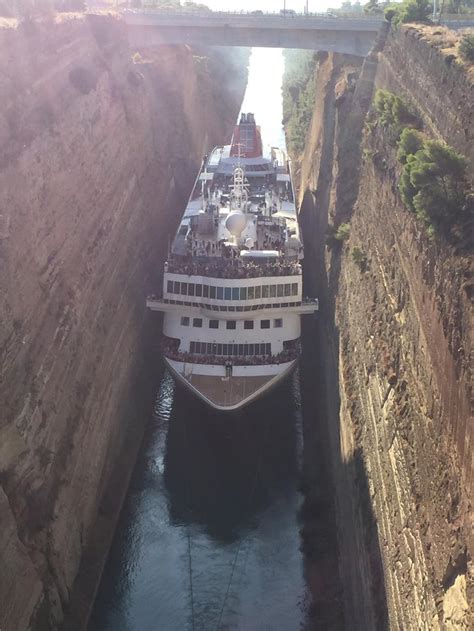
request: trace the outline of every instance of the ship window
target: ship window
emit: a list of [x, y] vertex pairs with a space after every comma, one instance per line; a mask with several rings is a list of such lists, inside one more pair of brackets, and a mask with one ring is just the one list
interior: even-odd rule
[[274, 327], [277, 328], [282, 328], [283, 324], [283, 322], [282, 318], [279, 318], [274, 320]]
[[244, 354], [244, 346], [243, 344], [239, 344], [238, 347], [238, 354], [239, 356], [243, 356]]
[[266, 354], [265, 353], [265, 344], [263, 343], [259, 345], [259, 353], [262, 355]]
[[238, 354], [238, 346], [237, 344], [233, 344], [233, 355], [237, 356]]
[[216, 297], [216, 287], [214, 286], [210, 286], [210, 296], [208, 296], [212, 299], [215, 299]]
[[228, 346], [227, 344], [223, 344], [223, 355], [227, 355], [228, 353]]
[[249, 355], [253, 355], [255, 354], [255, 350], [254, 346], [256, 345], [252, 344], [249, 344]]
[[276, 297], [276, 285], [271, 285], [270, 288], [270, 297]]
[[194, 283], [189, 283], [188, 286], [188, 295], [190, 296], [194, 296], [195, 294], [195, 287]]
[[181, 319], [181, 325], [184, 326], [189, 326], [190, 318], [186, 316], [182, 316]]
[[298, 283], [294, 283], [291, 285], [292, 289], [292, 295], [296, 296], [297, 294], [298, 296]]
[[235, 330], [236, 328], [236, 321], [228, 320], [226, 323], [226, 328], [229, 329]]
[[181, 284], [181, 295], [187, 295], [188, 284], [183, 282]]
[[289, 284], [285, 284], [284, 289], [284, 295], [286, 296], [290, 296], [291, 294], [291, 285]]
[[202, 322], [203, 324], [202, 318], [194, 318], [193, 321], [193, 327], [202, 328]]
[[236, 309], [237, 312], [242, 312], [244, 309], [245, 308], [241, 306], [237, 306]]
[[283, 297], [284, 293], [284, 286], [281, 284], [277, 286], [277, 296], [279, 297]]
[[265, 354], [270, 355], [271, 355], [271, 345], [272, 344], [268, 343], [266, 344], [265, 345]]
[[254, 321], [252, 320], [245, 320], [244, 323], [244, 329], [253, 329], [254, 327]]
[[233, 288], [232, 289], [232, 300], [239, 300], [239, 293], [240, 295], [239, 287], [235, 287]]
[[262, 298], [268, 298], [269, 296], [269, 286], [265, 285], [266, 286], [262, 286]]
[[222, 355], [222, 344], [218, 344], [217, 347], [217, 353], [218, 355]]
[[272, 303], [272, 308], [279, 308], [281, 307], [280, 303], [274, 303], [273, 305]]
[[167, 292], [169, 293], [173, 293], [173, 281], [168, 280], [167, 283]]
[[199, 342], [195, 342], [195, 353], [200, 354], [201, 352], [201, 343]]
[[209, 320], [209, 328], [214, 329], [218, 329], [219, 327], [219, 320]]
[[209, 286], [207, 285], [203, 285], [203, 297], [209, 297]]
[[223, 288], [221, 287], [217, 287], [217, 299], [222, 300], [223, 298]]
[[228, 308], [228, 312], [229, 311], [235, 312], [236, 310], [237, 309], [233, 306], [229, 306]]
[[257, 286], [256, 288], [255, 286], [255, 299], [260, 299], [261, 297], [261, 286]]
[[190, 353], [194, 353], [196, 352], [195, 349], [195, 342], [190, 342]]
[[255, 288], [253, 287], [248, 287], [247, 291], [248, 299], [250, 300], [254, 299], [255, 292], [254, 291]]
[[196, 297], [202, 297], [202, 285], [200, 284], [196, 284], [195, 288], [196, 292]]
[[261, 320], [261, 329], [269, 329], [270, 327], [270, 320]]
[[224, 291], [224, 296], [225, 300], [231, 300], [231, 293], [232, 295], [231, 289], [230, 287], [226, 287]]
[[173, 293], [178, 294], [180, 294], [180, 282], [174, 281], [173, 284]]
[[240, 300], [247, 300], [247, 287], [241, 287], [240, 290]]

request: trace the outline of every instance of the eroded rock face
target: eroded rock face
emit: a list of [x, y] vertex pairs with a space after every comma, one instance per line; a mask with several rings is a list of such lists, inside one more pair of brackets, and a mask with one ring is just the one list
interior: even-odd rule
[[[409, 28], [390, 34], [382, 52], [365, 60], [363, 68], [354, 67], [354, 60], [331, 55], [320, 63], [317, 72], [317, 101], [300, 173], [300, 195], [307, 256], [311, 255], [310, 282], [322, 299], [319, 340], [326, 355], [329, 375], [331, 363], [336, 365], [334, 382], [326, 384], [329, 393], [328, 420], [332, 425], [333, 457], [339, 513], [341, 574], [345, 587], [346, 622], [350, 628], [380, 629], [387, 623], [398, 629], [471, 628], [473, 583], [471, 560], [472, 418], [470, 404], [471, 376], [469, 362], [472, 341], [471, 286], [469, 279], [472, 252], [433, 242], [401, 202], [389, 153], [377, 161], [387, 143], [370, 131], [363, 131], [364, 115], [375, 87], [392, 90], [415, 104], [427, 129], [469, 156], [472, 151], [472, 82], [459, 67], [452, 68], [428, 39]], [[351, 222], [348, 241], [325, 248], [324, 236], [328, 223]], [[353, 256], [356, 247], [363, 257]], [[355, 87], [348, 78], [356, 76]]]
[[[194, 53], [186, 47], [162, 48], [149, 62], [131, 57], [123, 27], [117, 18], [89, 16], [50, 24], [0, 30], [0, 92], [3, 96], [0, 117], [0, 411], [0, 627], [5, 631], [33, 628], [55, 628], [62, 617], [84, 553], [99, 520], [116, 515], [141, 435], [153, 392], [154, 341], [158, 330], [144, 310], [144, 296], [159, 285], [160, 269], [169, 231], [175, 226], [204, 152], [229, 136], [239, 108], [246, 80], [246, 66], [234, 70], [230, 58], [219, 52]], [[216, 80], [203, 61], [203, 54], [221, 71]], [[225, 81], [232, 74], [233, 86]]]

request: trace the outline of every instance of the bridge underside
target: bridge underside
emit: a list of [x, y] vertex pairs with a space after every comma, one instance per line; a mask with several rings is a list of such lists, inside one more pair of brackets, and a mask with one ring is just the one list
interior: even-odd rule
[[242, 28], [214, 26], [209, 28], [186, 26], [162, 26], [134, 25], [128, 24], [127, 29], [130, 46], [134, 49], [140, 49], [159, 46], [165, 44], [185, 44], [201, 46], [231, 46], [252, 47], [297, 48], [348, 54], [359, 56], [364, 56], [368, 54], [374, 42], [376, 34], [372, 31], [355, 31], [299, 29], [293, 31], [286, 29]]

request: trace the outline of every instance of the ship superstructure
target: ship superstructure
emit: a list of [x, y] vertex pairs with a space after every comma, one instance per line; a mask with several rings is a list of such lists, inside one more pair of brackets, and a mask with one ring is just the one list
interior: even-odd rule
[[162, 349], [165, 360], [174, 376], [208, 404], [220, 410], [234, 410], [246, 405], [283, 379], [294, 368], [300, 353], [300, 315], [316, 312], [317, 300], [303, 300], [301, 261], [303, 257], [289, 162], [282, 149], [272, 148], [269, 156], [263, 157], [261, 135], [252, 113], [241, 114], [230, 145], [216, 147], [209, 156], [205, 156], [186, 209], [174, 238], [164, 270], [162, 296], [149, 296], [147, 306], [152, 310], [164, 312]]

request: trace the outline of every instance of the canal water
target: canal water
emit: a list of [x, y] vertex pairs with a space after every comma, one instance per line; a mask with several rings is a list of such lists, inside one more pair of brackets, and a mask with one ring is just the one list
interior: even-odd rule
[[[301, 398], [298, 373], [265, 398], [236, 414], [226, 415], [209, 409], [174, 383], [166, 371], [160, 385], [153, 416], [149, 424], [123, 509], [90, 621], [89, 631], [206, 631], [211, 630], [282, 631], [308, 628], [311, 600], [305, 579], [306, 571], [301, 545], [299, 516], [303, 500], [300, 492], [303, 446]], [[280, 146], [284, 144], [280, 92], [283, 58], [281, 51], [254, 49], [251, 59], [249, 83], [242, 111], [254, 111], [265, 142]]]

